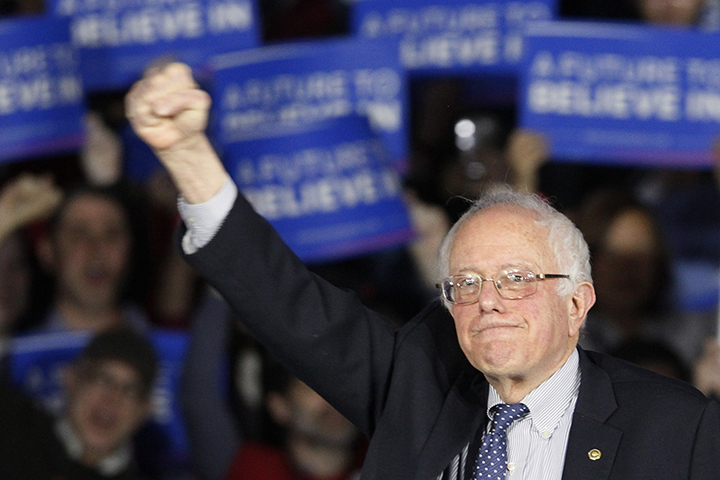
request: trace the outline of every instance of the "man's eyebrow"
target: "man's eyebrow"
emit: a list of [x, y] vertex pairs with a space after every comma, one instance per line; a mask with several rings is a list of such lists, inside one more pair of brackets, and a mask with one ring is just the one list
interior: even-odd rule
[[[492, 275], [501, 271], [519, 268], [533, 270], [539, 268], [539, 266], [532, 262], [528, 261], [519, 261], [515, 262], [507, 263], [500, 265], [494, 272], [493, 270]], [[459, 273], [479, 273], [481, 269], [474, 266], [466, 266], [459, 269], [458, 270]]]
[[480, 270], [478, 268], [471, 266], [466, 266], [468, 267], [463, 267], [458, 270], [458, 274], [466, 274], [473, 273], [477, 274]]
[[507, 263], [500, 266], [500, 270], [506, 270], [516, 268], [534, 269], [538, 266], [532, 262], [526, 261], [516, 261], [518, 262]]

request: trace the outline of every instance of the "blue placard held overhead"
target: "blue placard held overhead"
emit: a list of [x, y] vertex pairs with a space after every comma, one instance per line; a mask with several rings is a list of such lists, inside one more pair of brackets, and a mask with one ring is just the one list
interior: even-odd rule
[[557, 13], [556, 0], [439, 0], [431, 2], [427, 0], [356, 0], [352, 7], [352, 27], [355, 34], [365, 38], [393, 38], [399, 40], [399, 55], [403, 66], [414, 72], [429, 73], [483, 73], [504, 74], [515, 73], [523, 52], [523, 31], [528, 22], [553, 19]]
[[521, 125], [545, 133], [548, 138], [554, 158], [611, 163], [666, 165], [684, 167], [707, 166], [712, 164], [711, 149], [720, 131], [720, 35], [687, 30], [636, 25], [548, 22], [531, 25], [526, 38], [526, 56], [522, 76]]
[[43, 17], [31, 17], [0, 21], [0, 162], [8, 161], [65, 150], [79, 148], [83, 140], [83, 127], [82, 118], [84, 110], [83, 88], [80, 76], [78, 52], [70, 43], [67, 21]]
[[402, 169], [407, 158], [409, 141], [406, 75], [397, 58], [394, 41], [368, 41], [356, 39], [334, 39], [299, 44], [281, 45], [217, 56], [211, 61], [214, 73], [212, 94], [217, 112], [215, 130], [222, 144], [302, 131], [310, 124], [357, 113], [368, 117], [373, 129], [383, 140], [398, 169]]
[[254, 0], [174, 0], [170, 2], [154, 2], [135, 0], [52, 0], [50, 7], [55, 15], [70, 19], [72, 41], [81, 51], [83, 78], [87, 91], [94, 91], [127, 88], [142, 75], [143, 71], [155, 62], [167, 59], [182, 61], [194, 67], [199, 66], [214, 54], [256, 47], [259, 43], [259, 32], [257, 8]]
[[404, 243], [413, 236], [407, 211], [403, 202], [400, 179], [382, 144], [371, 131], [366, 117], [352, 115], [309, 124], [306, 129], [252, 140], [233, 140], [223, 146], [226, 166], [241, 190], [258, 212], [270, 221], [284, 240], [303, 261], [318, 262], [362, 254]]

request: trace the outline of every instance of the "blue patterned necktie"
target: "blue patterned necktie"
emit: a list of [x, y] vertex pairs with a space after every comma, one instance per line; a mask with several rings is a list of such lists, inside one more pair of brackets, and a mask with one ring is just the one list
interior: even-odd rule
[[473, 469], [472, 480], [501, 480], [505, 479], [507, 463], [507, 430], [514, 421], [523, 417], [530, 412], [526, 404], [518, 403], [516, 404], [498, 404], [492, 407], [493, 415], [490, 431], [486, 434], [479, 452], [478, 457]]

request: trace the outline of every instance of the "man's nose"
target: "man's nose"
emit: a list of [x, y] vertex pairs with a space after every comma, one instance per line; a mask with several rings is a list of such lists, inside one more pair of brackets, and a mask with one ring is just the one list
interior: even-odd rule
[[480, 290], [478, 300], [478, 307], [480, 311], [490, 312], [498, 309], [501, 302], [501, 298], [497, 290], [493, 279], [482, 279], [480, 286]]

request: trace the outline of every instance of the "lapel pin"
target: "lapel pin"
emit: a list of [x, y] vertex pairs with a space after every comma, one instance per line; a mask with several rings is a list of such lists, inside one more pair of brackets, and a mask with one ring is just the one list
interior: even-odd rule
[[592, 449], [588, 452], [588, 456], [591, 460], [595, 461], [601, 458], [602, 454], [600, 450], [595, 448], [593, 449]]

